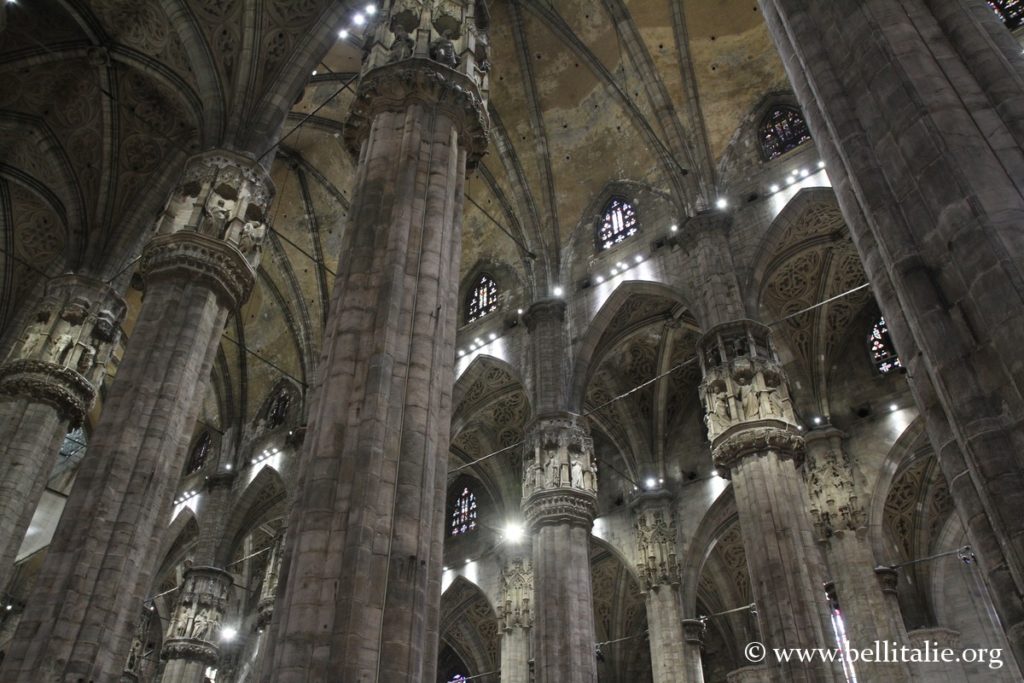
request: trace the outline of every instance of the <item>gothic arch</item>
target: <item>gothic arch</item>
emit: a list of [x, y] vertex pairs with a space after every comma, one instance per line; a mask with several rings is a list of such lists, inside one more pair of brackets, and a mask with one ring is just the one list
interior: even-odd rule
[[[688, 313], [691, 309], [683, 295], [670, 286], [657, 282], [635, 280], [624, 282], [617, 287], [591, 321], [579, 321], [586, 325], [586, 331], [576, 349], [569, 400], [570, 405], [574, 411], [580, 411], [584, 402], [585, 394], [600, 348], [613, 342], [615, 338], [636, 326], [650, 324], [652, 315], [659, 315], [663, 319], [676, 318], [696, 330], [697, 324]], [[626, 315], [621, 314], [627, 301], [633, 296], [649, 299], [663, 299], [665, 303], [661, 312], [642, 309], [629, 311]], [[605, 340], [605, 334], [611, 331], [613, 335]]]
[[190, 507], [185, 506], [174, 519], [165, 531], [158, 556], [161, 560], [158, 570], [154, 575], [154, 585], [159, 586], [163, 577], [186, 558], [189, 551], [198, 539], [200, 528], [196, 515]]
[[891, 552], [884, 528], [885, 506], [897, 474], [901, 469], [919, 457], [926, 457], [930, 452], [931, 446], [925, 431], [925, 419], [919, 416], [908, 425], [892, 445], [878, 470], [879, 474], [874, 484], [868, 509], [868, 521], [870, 542], [875, 556], [880, 562]]
[[681, 569], [682, 579], [680, 592], [684, 614], [689, 618], [696, 616], [696, 606], [699, 578], [705, 563], [713, 548], [716, 539], [721, 535], [722, 531], [735, 521], [737, 513], [734, 493], [731, 486], [727, 486], [717, 497], [707, 510], [681, 553], [683, 560]]
[[273, 467], [264, 464], [259, 472], [240, 495], [234, 501], [217, 548], [217, 556], [218, 566], [224, 566], [230, 559], [247, 532], [260, 524], [285, 514], [288, 492], [283, 480], [279, 474]]
[[493, 672], [500, 667], [500, 638], [496, 613], [486, 593], [478, 586], [461, 575], [455, 578], [441, 596], [440, 634], [442, 643], [450, 646], [469, 669], [468, 674], [472, 676]]
[[524, 382], [518, 370], [506, 361], [487, 354], [477, 355], [455, 383], [452, 394], [452, 434], [456, 435], [465, 427], [475, 414], [489, 403], [517, 390], [525, 392]]

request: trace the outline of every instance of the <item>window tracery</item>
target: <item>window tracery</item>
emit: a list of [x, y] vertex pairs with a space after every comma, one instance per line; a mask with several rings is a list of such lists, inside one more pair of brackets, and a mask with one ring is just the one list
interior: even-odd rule
[[485, 273], [480, 275], [475, 285], [469, 294], [466, 304], [466, 319], [467, 323], [473, 322], [497, 310], [498, 306], [498, 287], [496, 281], [489, 275]]
[[451, 517], [451, 535], [453, 536], [465, 534], [477, 528], [477, 503], [475, 494], [472, 493], [468, 487], [464, 487], [462, 491], [455, 502]]
[[212, 440], [209, 432], [204, 432], [199, 438], [193, 448], [185, 474], [191, 474], [202, 469], [206, 463], [212, 444]]
[[892, 343], [885, 319], [881, 317], [875, 324], [868, 336], [869, 351], [876, 368], [881, 374], [888, 374], [903, 367]]
[[811, 136], [801, 112], [792, 107], [779, 106], [771, 109], [762, 121], [759, 131], [762, 150], [767, 160], [773, 160], [811, 140]]
[[596, 243], [598, 251], [604, 251], [620, 243], [638, 233], [639, 229], [635, 207], [622, 198], [613, 197], [605, 207], [602, 217], [598, 222], [596, 233]]
[[1010, 30], [1015, 30], [1024, 24], [1024, 0], [987, 0], [990, 6]]

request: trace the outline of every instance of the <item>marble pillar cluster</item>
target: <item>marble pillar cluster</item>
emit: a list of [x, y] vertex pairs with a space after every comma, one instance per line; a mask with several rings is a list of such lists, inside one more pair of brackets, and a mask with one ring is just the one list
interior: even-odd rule
[[49, 280], [44, 297], [10, 355], [0, 367], [0, 592], [8, 585], [16, 556], [58, 454], [63, 437], [69, 430], [82, 424], [103, 381], [108, 364], [121, 336], [119, 325], [126, 312], [125, 302], [105, 283], [77, 275], [65, 275]]
[[486, 20], [473, 14], [480, 3], [456, 0], [427, 4], [398, 0], [380, 5], [343, 138], [358, 160], [353, 197], [311, 405], [295, 504], [289, 521], [284, 560], [262, 677], [276, 683], [313, 680], [376, 681], [430, 681], [435, 677], [440, 609], [445, 499], [465, 178], [485, 151], [489, 123], [486, 107]]
[[[860, 487], [856, 480], [853, 465], [843, 445], [844, 434], [833, 427], [811, 430], [805, 437], [806, 455], [802, 470], [808, 491], [807, 497], [815, 535], [823, 551], [851, 648], [870, 648], [877, 642], [894, 643], [898, 646], [910, 644], [897, 602], [885, 593], [890, 581], [896, 579], [894, 570], [876, 566], [868, 538], [867, 519]], [[857, 674], [867, 680], [896, 683], [912, 680], [908, 663], [861, 661], [856, 664]]]
[[158, 225], [157, 233], [144, 250], [140, 265], [146, 293], [134, 330], [92, 435], [89, 458], [85, 458], [13, 640], [0, 669], [0, 680], [16, 683], [44, 680], [114, 680], [123, 670], [142, 603], [152, 580], [161, 535], [171, 513], [175, 486], [187, 453], [188, 440], [228, 316], [240, 307], [253, 289], [265, 226], [261, 223], [274, 188], [263, 167], [251, 158], [225, 150], [211, 150], [190, 159]]
[[533, 541], [534, 586], [537, 594], [544, 597], [535, 614], [535, 668], [538, 683], [592, 683], [596, 680], [595, 635], [592, 598], [589, 536], [596, 510], [596, 473], [593, 457], [593, 444], [584, 419], [568, 413], [539, 416], [528, 426], [524, 459], [524, 495], [522, 507]]
[[1019, 227], [1024, 210], [1021, 169], [1024, 165], [1024, 61], [1019, 44], [982, 0], [886, 2], [808, 2], [804, 0], [760, 0], [759, 4], [829, 174], [847, 224], [908, 375], [932, 443], [1016, 659], [1024, 662], [1024, 426], [1024, 379], [1018, 359], [1024, 328], [1024, 241]]
[[[700, 339], [698, 350], [703, 376], [700, 392], [707, 410], [707, 423], [714, 461], [720, 473], [732, 479], [741, 531], [764, 644], [769, 648], [812, 648], [835, 647], [824, 589], [825, 572], [819, 550], [815, 545], [805, 502], [804, 484], [796, 468], [804, 455], [804, 443], [793, 412], [788, 383], [766, 326], [747, 319], [716, 324]], [[775, 663], [770, 672], [774, 680], [818, 683], [841, 679], [841, 674], [823, 662], [800, 663]]]
[[679, 592], [680, 580], [680, 568], [676, 551], [677, 532], [671, 494], [663, 491], [643, 492], [633, 503], [634, 527], [637, 546], [638, 571], [644, 591], [648, 623], [653, 679], [655, 683], [693, 683], [703, 679], [692, 677], [701, 673], [699, 643], [695, 648], [692, 640], [684, 638], [682, 612]]
[[533, 624], [532, 604], [534, 599], [534, 586], [532, 566], [530, 560], [522, 557], [514, 557], [507, 560], [502, 568], [500, 594], [500, 601], [497, 607], [498, 624], [501, 634], [501, 683], [530, 683], [530, 635]]

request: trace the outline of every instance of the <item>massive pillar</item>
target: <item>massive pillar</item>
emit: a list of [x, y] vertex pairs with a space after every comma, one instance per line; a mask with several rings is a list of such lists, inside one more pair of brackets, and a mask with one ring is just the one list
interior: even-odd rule
[[534, 598], [534, 587], [532, 567], [530, 561], [521, 557], [509, 558], [502, 569], [501, 584], [501, 598], [498, 607], [498, 622], [501, 633], [501, 656], [500, 677], [501, 683], [530, 683], [530, 633], [533, 622], [532, 606]]
[[134, 330], [91, 440], [89, 456], [82, 461], [75, 483], [11, 647], [0, 668], [0, 680], [8, 682], [115, 680], [124, 667], [138, 613], [151, 582], [162, 530], [169, 523], [175, 486], [182, 471], [195, 403], [201, 400], [228, 315], [243, 303], [253, 288], [264, 228], [260, 222], [273, 188], [268, 176], [254, 160], [225, 151], [210, 151], [188, 160], [183, 178], [163, 213], [156, 234], [144, 251], [140, 267], [145, 283], [145, 296]]
[[593, 459], [593, 446], [585, 419], [565, 411], [567, 382], [568, 352], [565, 324], [565, 301], [545, 300], [534, 303], [525, 316], [530, 335], [531, 377], [535, 418], [528, 426], [523, 461], [524, 475], [522, 509], [533, 538], [535, 600], [534, 657], [537, 683], [596, 683], [597, 671], [589, 540], [596, 507], [596, 471]]
[[[716, 467], [732, 479], [747, 562], [765, 645], [770, 653], [773, 648], [834, 648], [824, 588], [824, 567], [813, 538], [803, 485], [796, 468], [805, 448], [794, 417], [787, 381], [766, 326], [747, 320], [722, 323], [707, 331], [698, 344], [703, 376], [701, 392], [707, 408], [708, 428]], [[771, 662], [774, 680], [819, 683], [841, 679], [828, 664], [818, 661], [809, 663]]]
[[288, 527], [286, 553], [265, 678], [280, 683], [317, 680], [372, 681], [429, 681], [435, 678], [441, 586], [445, 492], [465, 176], [486, 146], [485, 63], [477, 60], [487, 46], [472, 3], [454, 1], [439, 5], [402, 2], [384, 3], [346, 127], [346, 141], [359, 158], [353, 196], [311, 410], [296, 499]]
[[82, 423], [103, 381], [107, 364], [120, 336], [119, 324], [126, 310], [123, 300], [105, 283], [73, 275], [63, 275], [48, 282], [43, 299], [11, 355], [0, 368], [0, 591], [7, 587], [16, 556], [58, 454], [62, 440], [68, 430]]
[[[839, 604], [839, 616], [843, 621], [851, 647], [857, 649], [872, 648], [876, 642], [893, 644], [897, 647], [910, 644], [898, 606], [883, 593], [883, 577], [879, 575], [867, 535], [866, 516], [863, 496], [848, 455], [842, 445], [843, 433], [831, 426], [810, 431], [805, 437], [806, 457], [803, 470], [815, 535], [824, 550], [826, 562]], [[903, 683], [911, 679], [908, 663], [894, 661], [861, 661], [856, 662], [857, 675], [863, 679], [883, 683]]]
[[234, 581], [232, 575], [225, 568], [214, 566], [228, 514], [234, 475], [230, 473], [219, 473], [207, 478], [206, 491], [200, 511], [203, 521], [190, 567], [185, 570], [181, 585], [175, 596], [175, 607], [167, 627], [161, 657], [166, 661], [160, 683], [203, 683], [205, 668], [211, 667], [217, 668], [221, 655], [221, 634]]
[[639, 574], [645, 595], [653, 677], [654, 683], [702, 683], [699, 643], [694, 648], [692, 640], [684, 640], [683, 621], [679, 591], [680, 581], [680, 570], [676, 552], [676, 525], [671, 496], [665, 490], [642, 493], [633, 503]]
[[890, 327], [897, 347], [910, 369], [911, 387], [927, 421], [928, 431], [1018, 662], [1024, 658], [1024, 526], [1024, 376], [1019, 359], [1019, 344], [1024, 332], [1024, 238], [1019, 228], [1024, 210], [1024, 115], [1024, 60], [983, 0], [928, 0], [844, 2], [808, 2], [804, 0], [761, 0], [760, 4], [823, 156], [853, 237], [886, 318], [901, 322]]

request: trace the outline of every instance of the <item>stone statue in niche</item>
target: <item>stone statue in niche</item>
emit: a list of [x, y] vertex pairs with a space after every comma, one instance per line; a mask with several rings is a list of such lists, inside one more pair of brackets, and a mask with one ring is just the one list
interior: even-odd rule
[[759, 401], [757, 391], [750, 381], [745, 379], [739, 379], [740, 385], [737, 394], [737, 399], [739, 402], [744, 419], [757, 419], [759, 416]]
[[728, 428], [731, 423], [731, 417], [727, 392], [723, 390], [719, 390], [714, 393], [711, 398], [707, 420], [709, 429], [717, 433], [721, 432]]
[[414, 41], [404, 26], [396, 22], [391, 29], [395, 37], [389, 49], [389, 62], [395, 62], [410, 58], [413, 56], [415, 45]]
[[571, 466], [571, 481], [573, 487], [582, 489], [584, 487], [583, 474], [583, 469], [579, 460], [573, 459]]
[[560, 480], [560, 469], [559, 464], [556, 458], [551, 458], [548, 463], [548, 478], [547, 483], [548, 487], [555, 487], [559, 486]]
[[87, 375], [91, 369], [95, 366], [96, 358], [96, 349], [92, 346], [82, 342], [77, 342], [81, 349], [76, 366], [77, 371], [83, 375]]
[[480, 35], [477, 41], [474, 54], [476, 62], [476, 69], [482, 73], [488, 73], [491, 69], [491, 64], [489, 60], [490, 50], [489, 44], [485, 35]]
[[430, 47], [430, 58], [452, 69], [457, 68], [461, 61], [456, 51], [454, 44], [451, 39], [451, 32], [446, 30], [443, 34], [432, 43]]
[[113, 313], [107, 310], [103, 310], [98, 313], [96, 321], [91, 334], [96, 338], [107, 343], [113, 342], [116, 331], [116, 319]]
[[238, 248], [249, 264], [255, 268], [258, 264], [262, 248], [262, 244], [266, 235], [267, 229], [264, 224], [255, 222], [246, 222], [243, 227], [239, 239]]

